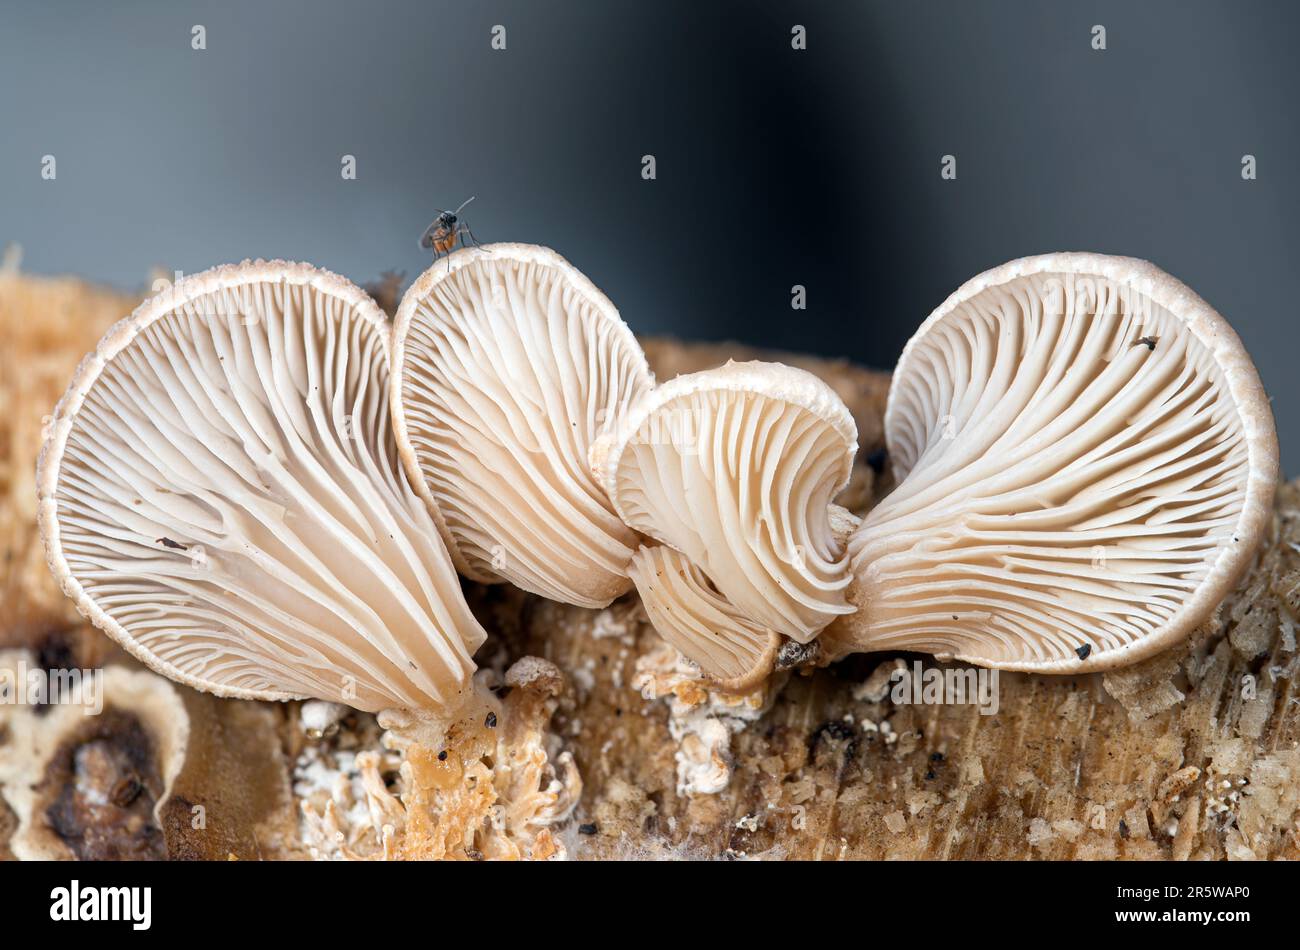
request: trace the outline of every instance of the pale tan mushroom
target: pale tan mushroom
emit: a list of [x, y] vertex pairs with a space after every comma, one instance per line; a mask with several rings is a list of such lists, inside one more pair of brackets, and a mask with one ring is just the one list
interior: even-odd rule
[[651, 623], [663, 637], [694, 663], [724, 691], [744, 692], [763, 681], [772, 671], [781, 640], [776, 633], [753, 622], [716, 591], [700, 569], [679, 552], [664, 545], [647, 545], [640, 548], [632, 560], [630, 573]]
[[1206, 619], [1248, 567], [1268, 522], [1278, 469], [1277, 441], [1268, 401], [1250, 359], [1226, 321], [1187, 287], [1147, 262], [1092, 254], [1062, 253], [1014, 261], [970, 280], [936, 310], [907, 345], [894, 377], [886, 417], [886, 435], [899, 486], [869, 515], [850, 540], [857, 613], [836, 622], [824, 635], [831, 652], [910, 649], [1006, 669], [1061, 673], [1110, 668], [1143, 658], [1178, 640]]
[[618, 512], [629, 525], [685, 555], [738, 612], [756, 626], [807, 643], [833, 618], [853, 610], [844, 597], [849, 578], [846, 552], [831, 523], [830, 501], [847, 482], [856, 450], [856, 426], [845, 405], [827, 385], [809, 373], [780, 364], [748, 362], [679, 377], [659, 387], [630, 414], [616, 435], [593, 451], [593, 467], [601, 476]]
[[362, 291], [338, 276], [302, 264], [258, 262], [222, 267], [188, 278], [145, 303], [113, 328], [83, 362], [58, 408], [38, 467], [39, 519], [51, 569], [80, 611], [136, 657], [174, 680], [224, 696], [261, 699], [316, 697], [363, 708], [445, 709], [457, 705], [475, 665], [470, 657], [486, 635], [466, 606], [452, 562], [422, 502], [403, 480], [388, 424], [388, 328], [383, 313]]
[[483, 583], [504, 580], [551, 599], [588, 607], [602, 607], [628, 589], [627, 567], [639, 539], [619, 518], [588, 467], [589, 448], [650, 390], [654, 383], [641, 349], [611, 303], [588, 279], [550, 249], [524, 244], [496, 244], [457, 251], [425, 272], [405, 294], [395, 320], [392, 410], [398, 447], [411, 483], [428, 504], [462, 573]]

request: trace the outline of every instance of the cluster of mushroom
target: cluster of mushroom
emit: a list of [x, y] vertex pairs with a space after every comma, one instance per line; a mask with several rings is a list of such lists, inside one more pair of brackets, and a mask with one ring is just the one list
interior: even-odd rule
[[55, 413], [39, 466], [40, 522], [52, 570], [81, 611], [142, 661], [179, 681], [226, 696], [266, 699], [320, 697], [365, 709], [454, 710], [467, 692], [483, 630], [468, 608], [456, 573], [480, 582], [508, 581], [547, 598], [599, 608], [635, 586], [656, 629], [723, 689], [746, 689], [769, 675], [782, 642], [821, 642], [824, 660], [863, 650], [913, 650], [1008, 669], [1071, 673], [1132, 662], [1188, 633], [1240, 577], [1265, 526], [1277, 473], [1277, 444], [1267, 400], [1243, 347], [1222, 318], [1182, 284], [1143, 261], [1065, 253], [1016, 261], [972, 279], [937, 309], [907, 346], [893, 379], [885, 431], [898, 487], [862, 520], [834, 504], [857, 456], [857, 428], [839, 397], [814, 375], [776, 363], [734, 363], [656, 385], [641, 348], [607, 297], [555, 252], [537, 246], [500, 244], [460, 250], [424, 273], [405, 294], [393, 324], [365, 293], [338, 276], [301, 264], [259, 262], [218, 268], [177, 283], [113, 328], [81, 366]]

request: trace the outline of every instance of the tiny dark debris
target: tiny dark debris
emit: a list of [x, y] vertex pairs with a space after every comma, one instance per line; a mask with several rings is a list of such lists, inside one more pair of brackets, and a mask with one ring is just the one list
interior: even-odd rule
[[803, 644], [791, 640], [783, 643], [779, 649], [776, 660], [776, 671], [783, 671], [793, 669], [814, 662], [820, 653], [820, 647], [818, 641], [814, 640], [807, 644]]
[[121, 778], [113, 787], [109, 796], [111, 801], [120, 808], [125, 808], [132, 804], [144, 790], [144, 786], [135, 775], [128, 775]]
[[485, 725], [489, 728], [496, 728], [497, 724], [497, 717], [495, 712], [489, 712], [485, 719]]
[[858, 736], [857, 732], [846, 723], [840, 720], [829, 720], [817, 729], [809, 738], [809, 750], [815, 750], [825, 738], [845, 743], [843, 754], [846, 761], [851, 759], [856, 755]]
[[588, 836], [595, 835], [598, 829], [596, 823], [583, 823], [585, 824], [580, 824], [578, 830], [580, 834]]
[[440, 761], [446, 761], [448, 754], [446, 749], [440, 751], [437, 755], [437, 759]]
[[817, 731], [816, 736], [820, 737], [823, 733], [834, 739], [842, 741], [846, 741], [852, 738], [855, 734], [853, 729], [843, 721], [839, 720], [830, 720], [823, 724]]
[[925, 774], [924, 778], [927, 780], [932, 780], [936, 778], [936, 774], [934, 770], [930, 768]]
[[481, 861], [485, 858], [481, 851], [472, 848], [470, 849], [466, 849], [466, 854], [468, 858], [474, 861]]
[[1124, 819], [1120, 819], [1118, 825], [1119, 833], [1122, 839], [1128, 840], [1130, 835], [1128, 825]]
[[1159, 338], [1155, 336], [1145, 336], [1136, 341], [1133, 346], [1143, 345], [1147, 346], [1150, 351], [1154, 351]]
[[1080, 660], [1086, 660], [1090, 654], [1092, 650], [1091, 644], [1084, 644], [1075, 648], [1075, 652]]
[[187, 550], [186, 546], [166, 537], [162, 537], [155, 540], [166, 547], [172, 549]]
[[942, 752], [935, 752], [931, 754], [930, 759], [931, 762], [940, 762], [944, 761], [945, 757]]

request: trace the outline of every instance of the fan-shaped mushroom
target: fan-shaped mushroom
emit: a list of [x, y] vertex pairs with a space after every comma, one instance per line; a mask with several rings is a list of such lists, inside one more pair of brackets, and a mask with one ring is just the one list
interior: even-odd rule
[[765, 679], [773, 669], [781, 638], [775, 633], [752, 622], [714, 589], [702, 571], [679, 552], [664, 545], [645, 545], [633, 556], [630, 573], [651, 623], [662, 636], [726, 691], [744, 691]]
[[1278, 469], [1277, 443], [1267, 398], [1242, 344], [1223, 319], [1184, 285], [1145, 261], [1070, 252], [1014, 261], [968, 281], [930, 316], [906, 347], [894, 377], [886, 417], [886, 436], [900, 485], [867, 517], [850, 541], [857, 612], [825, 631], [834, 651], [907, 649], [1009, 669], [1061, 672], [1108, 668], [1140, 659], [1181, 638], [1206, 618], [1247, 567], [1267, 522]]
[[832, 498], [847, 482], [856, 448], [856, 425], [844, 404], [826, 384], [804, 371], [779, 364], [746, 362], [679, 377], [659, 387], [629, 415], [616, 438], [598, 446], [592, 457], [618, 512], [630, 526], [683, 553], [733, 606], [756, 626], [808, 643], [833, 617], [852, 611], [844, 596], [849, 577], [843, 544], [836, 539], [828, 507]]
[[302, 264], [262, 261], [218, 268], [185, 280], [146, 302], [111, 330], [83, 362], [56, 412], [38, 469], [40, 524], [52, 570], [79, 610], [143, 662], [178, 681], [225, 696], [276, 700], [314, 695], [365, 709], [446, 707], [457, 701], [474, 668], [471, 656], [485, 635], [465, 604], [456, 573], [424, 506], [404, 482], [389, 431], [386, 318], [362, 291], [338, 276]]
[[638, 543], [635, 533], [620, 520], [588, 468], [589, 447], [650, 389], [654, 382], [641, 349], [609, 300], [586, 278], [552, 250], [524, 244], [498, 244], [457, 251], [425, 272], [405, 294], [395, 320], [392, 410], [400, 454], [412, 484], [429, 505], [462, 574], [484, 583], [503, 579], [548, 598], [587, 607], [603, 606], [628, 589], [627, 566]]

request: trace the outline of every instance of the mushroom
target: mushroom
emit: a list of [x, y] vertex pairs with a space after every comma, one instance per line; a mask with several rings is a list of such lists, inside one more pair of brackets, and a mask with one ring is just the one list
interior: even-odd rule
[[[850, 580], [844, 544], [837, 538], [829, 506], [834, 495], [847, 484], [856, 450], [856, 426], [845, 405], [826, 384], [805, 371], [778, 364], [752, 361], [681, 376], [659, 387], [630, 413], [616, 436], [595, 447], [593, 461], [619, 514], [632, 527], [682, 553], [755, 629], [773, 631], [806, 644], [835, 617], [852, 611], [844, 592]], [[660, 629], [680, 642], [681, 627]], [[671, 592], [652, 592], [652, 601]]]
[[970, 280], [933, 312], [904, 350], [893, 380], [885, 419], [887, 442], [899, 484], [866, 518], [850, 539], [855, 613], [836, 622], [824, 634], [831, 654], [875, 650], [914, 650], [1005, 669], [1060, 673], [1113, 668], [1146, 657], [1183, 637], [1205, 620], [1245, 571], [1269, 520], [1278, 467], [1277, 442], [1267, 397], [1241, 342], [1220, 315], [1184, 285], [1147, 262], [1095, 254], [1061, 253], [1013, 261]]
[[763, 681], [772, 672], [781, 640], [776, 633], [751, 621], [713, 588], [701, 569], [676, 550], [663, 545], [645, 545], [638, 549], [632, 560], [630, 573], [651, 623], [664, 638], [695, 664], [724, 691], [743, 692]]
[[395, 319], [391, 402], [397, 445], [410, 481], [429, 507], [461, 573], [479, 582], [507, 581], [548, 598], [585, 607], [603, 607], [628, 589], [627, 567], [639, 540], [620, 519], [588, 467], [590, 446], [653, 387], [653, 378], [640, 347], [608, 299], [582, 274], [551, 249], [523, 244], [497, 244], [459, 250], [425, 272], [405, 294]]
[[188, 278], [145, 302], [112, 329], [82, 364], [57, 408], [38, 468], [39, 521], [51, 570], [81, 612], [142, 662], [177, 681], [223, 696], [258, 699], [321, 698], [371, 711], [391, 707], [444, 710], [457, 704], [474, 668], [471, 656], [486, 635], [467, 607], [452, 563], [423, 504], [402, 479], [389, 429], [387, 318], [361, 290], [336, 275], [301, 264], [257, 261], [219, 268]]

